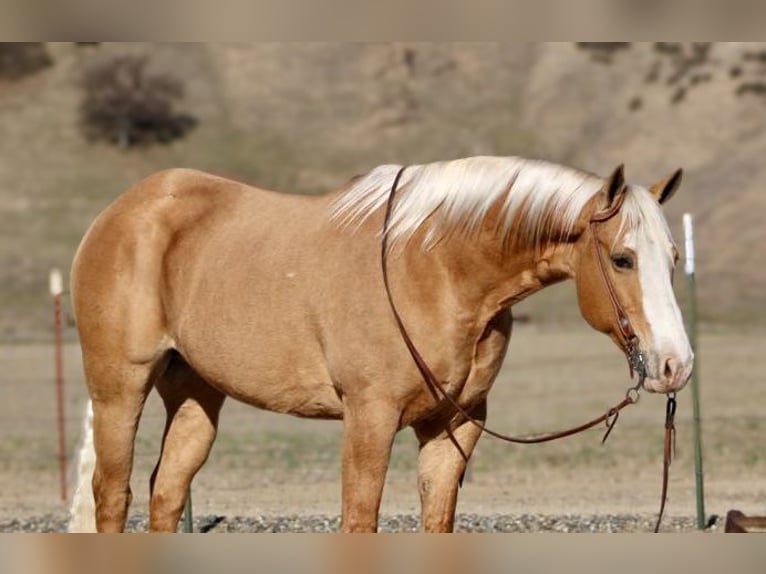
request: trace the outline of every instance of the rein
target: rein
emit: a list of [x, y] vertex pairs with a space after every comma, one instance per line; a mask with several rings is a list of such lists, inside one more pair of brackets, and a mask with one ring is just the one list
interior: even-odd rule
[[[398, 185], [406, 166], [402, 166], [396, 174], [386, 203], [381, 244], [381, 261], [383, 280], [388, 301], [401, 336], [432, 395], [445, 400], [465, 419], [485, 433], [507, 442], [526, 444], [542, 443], [573, 435], [591, 428], [600, 423], [605, 423], [606, 429], [601, 442], [605, 442], [617, 422], [621, 410], [627, 406], [636, 403], [640, 397], [639, 393], [645, 377], [645, 367], [643, 356], [638, 347], [638, 338], [627, 316], [616, 295], [615, 289], [606, 272], [606, 267], [596, 241], [595, 230], [596, 224], [607, 221], [618, 213], [624, 199], [624, 193], [620, 195], [614, 205], [604, 212], [595, 214], [589, 221], [599, 268], [616, 315], [632, 379], [634, 370], [638, 376], [637, 384], [628, 388], [623, 399], [598, 417], [578, 426], [556, 432], [530, 437], [511, 436], [491, 430], [482, 422], [474, 418], [448, 394], [431, 370], [411, 339], [398, 312], [390, 290], [387, 261], [388, 233], [394, 200]], [[671, 450], [675, 430], [673, 423], [676, 405], [674, 392], [668, 399], [666, 414], [662, 496], [659, 515], [654, 531], [658, 531], [665, 505]], [[448, 425], [445, 432], [467, 462], [468, 458]]]

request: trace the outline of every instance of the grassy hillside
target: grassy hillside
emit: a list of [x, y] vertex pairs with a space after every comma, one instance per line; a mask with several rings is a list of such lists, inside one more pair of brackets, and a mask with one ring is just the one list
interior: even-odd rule
[[[684, 186], [667, 210], [676, 236], [680, 238], [680, 213], [692, 211], [697, 222], [701, 307], [705, 318], [719, 322], [761, 322], [766, 318], [766, 301], [761, 251], [765, 232], [760, 224], [766, 202], [761, 186], [766, 179], [766, 116], [759, 78], [766, 68], [761, 45], [717, 44], [708, 47], [631, 45], [615, 51], [564, 44], [416, 44], [98, 45], [48, 44], [53, 65], [24, 79], [0, 82], [0, 340], [46, 338], [49, 327], [47, 272], [52, 265], [67, 269], [80, 237], [96, 214], [131, 183], [158, 169], [177, 165], [207, 169], [287, 192], [316, 193], [337, 187], [349, 177], [384, 162], [411, 163], [479, 154], [538, 156], [605, 174], [624, 161], [629, 179], [648, 184], [681, 165], [688, 171]], [[187, 95], [183, 108], [200, 121], [187, 138], [167, 146], [125, 151], [85, 142], [77, 129], [78, 77], [86, 67], [111, 55], [126, 52], [149, 53], [153, 70], [172, 72], [186, 81]], [[571, 320], [578, 315], [570, 289], [556, 288], [524, 303], [524, 310], [543, 320]]]

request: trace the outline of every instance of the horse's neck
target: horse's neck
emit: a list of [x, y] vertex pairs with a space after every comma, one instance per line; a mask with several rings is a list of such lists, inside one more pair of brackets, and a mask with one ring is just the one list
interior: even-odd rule
[[525, 248], [500, 248], [501, 242], [491, 245], [483, 244], [480, 239], [468, 237], [446, 241], [433, 249], [433, 254], [427, 257], [410, 251], [407, 256], [409, 271], [417, 276], [440, 277], [444, 288], [450, 291], [454, 300], [458, 301], [463, 310], [488, 320], [502, 309], [507, 308], [549, 285], [573, 277], [576, 264], [575, 253], [571, 243], [551, 244], [543, 249]]
[[[588, 201], [577, 220], [567, 230], [567, 235], [558, 242], [547, 241], [542, 247], [527, 246], [521, 241], [508, 240], [503, 222], [504, 215], [499, 201], [489, 210], [478, 227], [472, 231], [457, 230], [453, 233], [445, 233], [438, 242], [429, 249], [424, 247], [431, 228], [426, 224], [409, 239], [403, 252], [403, 280], [411, 285], [430, 309], [440, 307], [440, 319], [448, 321], [450, 316], [476, 317], [479, 322], [488, 321], [500, 311], [507, 308], [549, 285], [574, 277], [578, 264], [579, 249], [575, 248], [587, 229], [590, 215], [598, 205], [599, 199], [595, 196]], [[514, 228], [521, 227], [516, 220]], [[438, 294], [443, 294], [440, 304]]]

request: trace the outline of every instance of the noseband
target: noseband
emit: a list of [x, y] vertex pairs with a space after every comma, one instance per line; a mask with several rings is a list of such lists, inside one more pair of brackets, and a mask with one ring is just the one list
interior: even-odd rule
[[[644, 358], [639, 348], [637, 336], [624, 309], [620, 303], [613, 284], [607, 272], [596, 235], [596, 225], [608, 221], [618, 213], [624, 201], [625, 192], [621, 193], [611, 207], [593, 215], [589, 221], [598, 266], [616, 316], [622, 343], [630, 368], [631, 379], [634, 372], [638, 375], [637, 385], [629, 387], [622, 401], [607, 410], [605, 414], [574, 428], [535, 437], [516, 437], [499, 433], [486, 427], [485, 423], [475, 419], [446, 391], [431, 370], [411, 339], [394, 303], [390, 289], [387, 265], [388, 235], [394, 200], [398, 185], [406, 166], [402, 166], [396, 174], [386, 204], [381, 243], [381, 267], [386, 294], [397, 326], [410, 354], [434, 398], [446, 400], [462, 417], [485, 433], [508, 442], [529, 444], [545, 442], [579, 433], [603, 422], [607, 429], [602, 439], [603, 444], [618, 420], [619, 413], [624, 407], [636, 403], [646, 375]], [[665, 426], [665, 441], [661, 503], [658, 519], [654, 531], [658, 532], [664, 509], [667, 489], [668, 473], [671, 457], [671, 444], [674, 440], [675, 392], [668, 396]], [[445, 432], [467, 463], [468, 458], [457, 440], [448, 424]]]

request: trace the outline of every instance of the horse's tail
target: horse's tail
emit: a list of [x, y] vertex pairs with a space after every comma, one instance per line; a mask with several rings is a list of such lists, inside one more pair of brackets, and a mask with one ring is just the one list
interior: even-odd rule
[[95, 466], [95, 452], [93, 440], [93, 416], [92, 403], [88, 400], [84, 421], [82, 438], [78, 454], [77, 471], [77, 482], [71, 505], [68, 532], [95, 532], [95, 505], [92, 487], [92, 478]]

